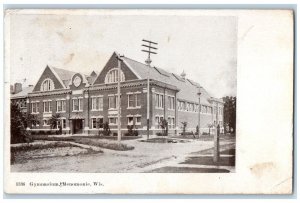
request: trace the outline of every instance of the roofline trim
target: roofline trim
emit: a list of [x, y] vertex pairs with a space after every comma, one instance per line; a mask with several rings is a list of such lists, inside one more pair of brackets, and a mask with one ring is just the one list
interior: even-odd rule
[[130, 65], [126, 60], [125, 58], [123, 61], [126, 66], [139, 78], [137, 79], [142, 79], [142, 78]]
[[55, 76], [59, 81], [64, 88], [67, 89], [63, 82], [57, 73], [53, 68], [48, 65], [46, 66], [49, 67], [49, 68], [53, 73]]

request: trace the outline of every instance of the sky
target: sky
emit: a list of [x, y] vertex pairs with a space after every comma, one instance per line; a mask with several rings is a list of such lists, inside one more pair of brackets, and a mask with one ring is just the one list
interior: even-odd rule
[[140, 62], [144, 62], [147, 56], [141, 49], [142, 39], [147, 39], [158, 43], [158, 54], [152, 56], [152, 65], [177, 74], [186, 73], [186, 77], [200, 83], [213, 97], [236, 96], [237, 38], [237, 18], [230, 16], [202, 16], [150, 15], [141, 13], [141, 15], [36, 15], [12, 15], [10, 22], [10, 66], [11, 70], [10, 83], [21, 82], [26, 78], [25, 86], [30, 84], [35, 85], [47, 65], [88, 74], [95, 70], [100, 72], [114, 51]]

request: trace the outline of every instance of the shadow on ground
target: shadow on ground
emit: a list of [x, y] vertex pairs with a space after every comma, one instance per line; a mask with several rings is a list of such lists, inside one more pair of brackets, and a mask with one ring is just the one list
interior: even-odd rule
[[189, 157], [186, 161], [179, 163], [182, 164], [187, 164], [202, 165], [206, 165], [223, 166], [235, 166], [235, 157], [220, 157], [218, 163], [214, 163], [213, 158], [212, 156], [203, 156], [199, 157]]
[[229, 173], [229, 170], [224, 169], [210, 168], [202, 168], [184, 167], [163, 167], [151, 171], [151, 173]]

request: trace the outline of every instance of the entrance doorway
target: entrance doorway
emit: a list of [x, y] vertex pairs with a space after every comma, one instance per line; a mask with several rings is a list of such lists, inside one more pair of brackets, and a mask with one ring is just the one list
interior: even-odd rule
[[73, 119], [72, 122], [73, 130], [73, 134], [82, 134], [83, 132], [83, 119]]

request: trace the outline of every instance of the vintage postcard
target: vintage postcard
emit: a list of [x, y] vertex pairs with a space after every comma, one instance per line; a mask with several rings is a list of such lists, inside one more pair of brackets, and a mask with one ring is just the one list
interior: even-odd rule
[[293, 20], [293, 12], [289, 10], [124, 10], [59, 10], [43, 9], [23, 10], [5, 10], [5, 141], [4, 145], [5, 155], [5, 192], [19, 194], [202, 194], [290, 194], [293, 190]]

